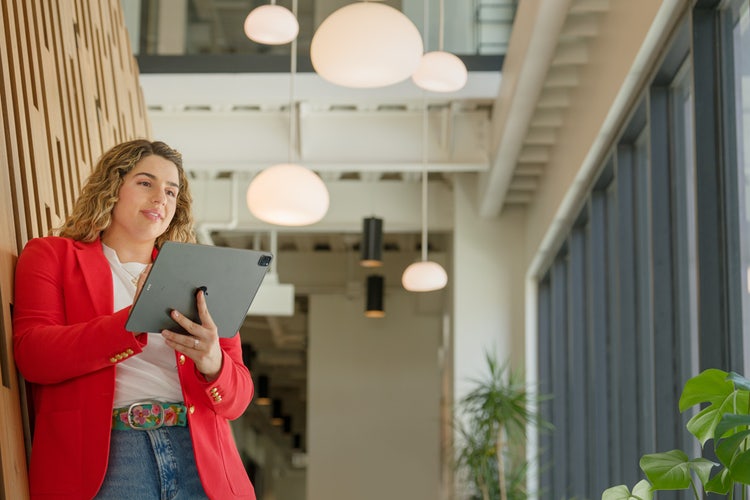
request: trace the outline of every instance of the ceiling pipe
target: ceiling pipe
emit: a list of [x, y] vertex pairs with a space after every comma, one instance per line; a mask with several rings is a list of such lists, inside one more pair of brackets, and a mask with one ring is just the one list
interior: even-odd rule
[[238, 203], [238, 196], [239, 183], [237, 177], [237, 173], [232, 172], [231, 177], [230, 202], [230, 219], [226, 222], [207, 222], [196, 225], [196, 236], [199, 244], [214, 245], [213, 239], [211, 236], [211, 231], [224, 230], [231, 230], [237, 228], [239, 218]]

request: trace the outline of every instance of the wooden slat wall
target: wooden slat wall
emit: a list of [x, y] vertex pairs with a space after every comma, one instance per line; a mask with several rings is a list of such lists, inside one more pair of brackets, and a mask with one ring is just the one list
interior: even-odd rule
[[11, 316], [13, 297], [13, 272], [18, 253], [30, 238], [45, 235], [60, 224], [71, 208], [82, 184], [99, 155], [114, 144], [132, 138], [150, 136], [150, 128], [138, 79], [138, 68], [131, 53], [119, 0], [0, 0], [0, 182], [0, 485], [0, 499], [28, 498], [27, 475], [28, 421], [25, 417], [25, 391], [17, 376], [12, 357]]

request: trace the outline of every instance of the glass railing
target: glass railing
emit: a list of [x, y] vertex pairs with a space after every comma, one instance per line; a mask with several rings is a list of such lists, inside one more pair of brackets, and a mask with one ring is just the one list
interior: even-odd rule
[[[233, 71], [270, 72], [287, 70], [291, 44], [276, 46], [258, 44], [248, 39], [243, 28], [245, 18], [254, 7], [271, 3], [271, 0], [121, 0], [133, 51], [138, 57], [142, 72], [168, 72], [191, 71], [216, 72], [230, 66]], [[498, 62], [506, 52], [518, 0], [443, 0], [444, 17], [443, 48], [460, 56], [470, 71], [498, 70]], [[351, 0], [298, 0], [296, 9], [300, 29], [296, 44], [300, 71], [313, 71], [309, 62], [309, 49], [315, 30], [326, 17], [339, 8], [355, 1]], [[382, 2], [399, 9], [412, 20], [423, 35], [427, 32], [430, 38], [425, 45], [426, 50], [437, 50], [439, 43], [439, 0], [391, 0]], [[276, 4], [293, 9], [292, 0], [277, 0]]]

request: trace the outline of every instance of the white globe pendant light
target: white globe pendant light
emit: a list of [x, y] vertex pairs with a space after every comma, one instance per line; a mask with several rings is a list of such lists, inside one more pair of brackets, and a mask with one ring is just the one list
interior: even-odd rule
[[246, 18], [244, 24], [244, 30], [247, 37], [255, 42], [268, 45], [282, 45], [290, 42], [297, 37], [299, 30], [299, 25], [295, 15], [289, 10], [272, 2], [272, 4], [259, 6], [251, 11]]
[[[296, 61], [297, 43], [294, 37], [290, 51], [289, 122], [289, 163], [276, 164], [262, 171], [253, 178], [247, 190], [247, 206], [251, 213], [260, 220], [272, 224], [284, 226], [301, 226], [313, 224], [321, 220], [327, 212], [329, 205], [329, 194], [324, 182], [315, 172], [293, 162], [294, 152], [298, 143], [297, 130], [297, 108], [294, 104], [294, 83], [296, 72]], [[293, 16], [297, 11], [297, 0], [293, 0]]]
[[402, 285], [407, 291], [421, 292], [438, 290], [445, 287], [448, 279], [447, 274], [443, 267], [437, 263], [432, 261], [421, 261], [410, 264], [406, 269], [402, 275]]
[[326, 186], [319, 176], [303, 166], [289, 163], [273, 165], [255, 176], [249, 186], [247, 193], [247, 205], [251, 213], [260, 220], [268, 223], [285, 226], [302, 226], [316, 223], [324, 217], [329, 207], [329, 196]]
[[[454, 92], [464, 87], [468, 79], [468, 72], [466, 66], [460, 58], [453, 54], [443, 50], [444, 38], [444, 0], [440, 0], [439, 7], [439, 47], [437, 51], [427, 52], [422, 57], [419, 66], [412, 76], [413, 82], [419, 87], [428, 91], [441, 92]], [[427, 0], [425, 0], [424, 6], [425, 26], [425, 40], [428, 40], [429, 10]]]
[[387, 86], [408, 79], [419, 66], [423, 50], [422, 38], [414, 23], [400, 11], [392, 7], [378, 3], [358, 2], [341, 7], [323, 21], [313, 36], [310, 51], [312, 64], [315, 70], [323, 79], [338, 85], [355, 88], [373, 88]]
[[421, 88], [427, 90], [437, 92], [453, 92], [459, 90], [465, 86], [468, 78], [468, 74], [467, 69], [462, 60], [454, 54], [443, 51], [432, 51], [423, 55], [420, 65], [412, 76], [414, 83]]
[[427, 132], [428, 122], [427, 106], [425, 102], [423, 114], [423, 142], [422, 149], [423, 153], [422, 184], [422, 213], [421, 222], [422, 226], [421, 243], [421, 261], [409, 265], [402, 274], [402, 285], [406, 290], [414, 292], [425, 292], [438, 290], [444, 288], [447, 284], [448, 278], [445, 269], [438, 263], [427, 259], [428, 242], [427, 233], [427, 212], [428, 206], [427, 199], [428, 195], [427, 182], [427, 148], [428, 136]]

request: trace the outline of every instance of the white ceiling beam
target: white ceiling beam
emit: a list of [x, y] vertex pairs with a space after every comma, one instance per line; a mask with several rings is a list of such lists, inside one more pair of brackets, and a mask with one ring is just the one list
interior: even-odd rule
[[564, 26], [561, 36], [561, 41], [568, 41], [583, 38], [591, 38], [596, 37], [599, 33], [599, 16], [587, 13], [588, 14], [573, 15], [569, 16]]
[[545, 88], [552, 88], [563, 87], [570, 88], [579, 86], [580, 80], [579, 71], [577, 67], [573, 66], [559, 66], [550, 68], [550, 70], [545, 81]]
[[552, 61], [552, 66], [571, 65], [583, 65], [587, 63], [589, 58], [588, 47], [585, 42], [576, 40], [577, 41], [565, 42], [561, 43], [558, 47], [555, 55]]
[[610, 0], [573, 0], [573, 2], [570, 11], [571, 14], [591, 13], [604, 13], [610, 10]]
[[533, 200], [534, 194], [530, 192], [523, 192], [509, 191], [507, 195], [506, 203], [511, 204], [530, 204]]
[[564, 122], [563, 113], [562, 109], [536, 109], [530, 124], [531, 127], [554, 127], [558, 128], [562, 126]]
[[504, 61], [503, 72], [511, 77], [503, 79], [494, 107], [493, 118], [492, 162], [490, 171], [478, 178], [479, 211], [482, 216], [489, 217], [498, 215], [505, 201], [506, 196], [529, 125], [536, 111], [536, 103], [543, 89], [545, 77], [549, 70], [549, 63], [554, 57], [558, 39], [572, 0], [558, 0], [550, 2], [527, 0], [518, 4], [508, 51]]
[[[231, 106], [239, 104], [259, 104], [281, 106], [289, 103], [289, 73], [178, 74], [161, 74], [149, 73], [140, 75], [139, 79], [147, 106], [161, 106], [195, 104], [226, 104]], [[375, 106], [386, 103], [421, 103], [424, 98], [424, 91], [409, 80], [396, 84], [376, 89], [353, 89], [332, 84], [324, 80], [316, 73], [296, 73], [294, 84], [295, 100], [313, 102], [318, 106], [328, 106], [332, 104], [349, 104], [364, 105], [369, 103]], [[501, 79], [499, 71], [469, 72], [466, 85], [448, 96], [429, 95], [427, 99], [429, 103], [457, 100], [492, 100], [496, 98]]]
[[[331, 201], [328, 212], [320, 222], [303, 228], [305, 233], [332, 232], [360, 232], [363, 218], [375, 214], [384, 219], [388, 232], [408, 232], [421, 230], [421, 184], [417, 182], [380, 182], [368, 183], [357, 181], [326, 182]], [[273, 226], [257, 219], [247, 210], [244, 192], [247, 184], [238, 184], [237, 189], [244, 194], [235, 198], [236, 207], [232, 206], [232, 184], [230, 179], [217, 179], [207, 180], [191, 179], [190, 185], [197, 228], [207, 227], [212, 230], [220, 230], [224, 227], [244, 231], [268, 231], [275, 229], [279, 233], [300, 232], [300, 228]], [[428, 186], [428, 227], [430, 231], [451, 231], [453, 227], [453, 193], [451, 187], [442, 181], [429, 181]], [[233, 220], [233, 207], [237, 219]]]
[[[421, 172], [423, 168], [423, 162], [406, 162], [370, 163], [362, 161], [354, 162], [311, 162], [302, 160], [299, 163], [311, 170], [321, 173], [334, 173], [361, 172], [361, 176], [366, 180], [370, 176], [380, 177], [381, 173], [404, 172]], [[187, 158], [183, 161], [185, 169], [192, 172], [239, 172], [256, 173], [276, 163], [281, 163], [287, 160], [282, 158], [275, 162], [259, 162], [255, 161], [241, 162], [232, 162], [220, 161], [214, 162], [192, 161]], [[482, 172], [489, 169], [489, 160], [478, 162], [448, 162], [440, 163], [433, 161], [426, 164], [428, 172], [460, 173], [465, 172]]]
[[[267, 166], [292, 160], [305, 164], [348, 164], [354, 166], [343, 170], [356, 170], [356, 165], [362, 163], [393, 165], [422, 162], [422, 124], [423, 112], [312, 112], [302, 107], [298, 121], [301, 150], [295, 153], [290, 147], [290, 117], [288, 112], [162, 112], [150, 114], [153, 136], [166, 142], [181, 152], [186, 163], [221, 165], [207, 170], [248, 170], [256, 168], [247, 165]], [[441, 110], [430, 112], [427, 149], [430, 161], [442, 164], [455, 164], [458, 171], [466, 170], [461, 164], [488, 163], [487, 129], [489, 124], [489, 113], [485, 110], [444, 114]], [[328, 170], [342, 170], [335, 166]]]
[[550, 148], [542, 146], [532, 146], [524, 145], [518, 157], [518, 163], [543, 164], [548, 164], [550, 157]]
[[557, 128], [551, 127], [530, 127], [526, 140], [526, 144], [532, 145], [551, 146], [555, 144], [557, 139]]
[[509, 190], [512, 192], [520, 191], [524, 191], [533, 192], [537, 190], [539, 185], [539, 181], [537, 177], [515, 176], [510, 185]]
[[544, 174], [546, 168], [544, 164], [539, 164], [523, 163], [519, 164], [515, 171], [515, 175], [530, 176], [540, 176]]
[[542, 92], [538, 101], [537, 105], [540, 109], [557, 108], [567, 108], [570, 104], [570, 99], [569, 90], [566, 88], [545, 88]]

